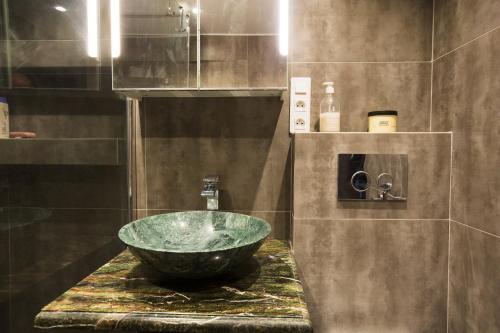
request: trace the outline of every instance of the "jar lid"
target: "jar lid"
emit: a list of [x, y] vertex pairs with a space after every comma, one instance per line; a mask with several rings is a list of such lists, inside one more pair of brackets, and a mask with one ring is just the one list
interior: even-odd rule
[[374, 116], [389, 115], [397, 116], [398, 115], [398, 111], [392, 110], [381, 110], [377, 111], [374, 111], [368, 112], [368, 117]]
[[0, 103], [7, 103], [7, 99], [4, 97], [0, 97]]

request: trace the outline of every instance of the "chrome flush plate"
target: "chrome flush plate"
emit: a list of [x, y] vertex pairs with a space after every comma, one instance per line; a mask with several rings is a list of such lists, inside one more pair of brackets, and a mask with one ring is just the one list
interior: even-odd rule
[[338, 154], [338, 201], [406, 201], [408, 182], [408, 156], [405, 154]]

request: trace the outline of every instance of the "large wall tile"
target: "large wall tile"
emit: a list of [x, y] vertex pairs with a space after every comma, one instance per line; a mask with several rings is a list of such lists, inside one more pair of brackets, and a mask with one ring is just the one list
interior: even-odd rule
[[224, 87], [248, 87], [248, 38], [244, 36], [202, 36], [200, 43], [200, 54], [201, 60], [200, 74], [201, 86], [205, 88]]
[[279, 0], [201, 0], [200, 4], [203, 13], [200, 18], [200, 26], [202, 34], [272, 34], [278, 33], [279, 26], [276, 19], [279, 14]]
[[124, 140], [108, 139], [80, 139], [76, 140], [70, 139], [59, 139], [54, 140], [50, 139], [25, 139], [21, 140], [0, 140], [0, 164], [7, 165], [108, 165], [115, 166], [126, 160], [126, 154], [122, 152], [122, 147], [125, 143]]
[[434, 82], [432, 124], [433, 130], [453, 130], [452, 206], [451, 219], [500, 235], [500, 207], [497, 199], [500, 194], [500, 177], [495, 169], [500, 163], [500, 147], [497, 142], [500, 131], [500, 99], [498, 95], [500, 88], [500, 31], [497, 30], [450, 54], [436, 61], [434, 65]]
[[277, 98], [260, 98], [256, 99], [234, 98], [221, 98], [219, 99], [203, 99], [147, 100], [145, 104], [146, 134], [146, 154], [148, 209], [169, 209], [178, 210], [201, 209], [206, 205], [200, 195], [203, 176], [211, 174], [218, 174], [222, 177], [221, 209], [252, 211], [289, 211], [290, 175], [288, 124], [288, 113], [285, 105]]
[[127, 208], [126, 187], [126, 173], [125, 168], [120, 168], [104, 166], [59, 166], [17, 166], [12, 168], [9, 177], [10, 207], [37, 207], [60, 208]]
[[10, 267], [9, 262], [9, 231], [10, 227], [9, 218], [9, 207], [0, 207], [0, 304], [8, 298], [9, 284], [9, 271]]
[[492, 333], [500, 331], [500, 238], [483, 233], [452, 221], [451, 226], [450, 288], [449, 325], [449, 333], [456, 333], [465, 332], [470, 333]]
[[[298, 218], [324, 218], [335, 219], [348, 218], [381, 219], [448, 219], [449, 187], [451, 133], [435, 134], [392, 134], [340, 133], [336, 134], [316, 133], [296, 135], [294, 145], [295, 154], [294, 171], [294, 215]], [[408, 154], [408, 189], [407, 202], [341, 202], [337, 200], [337, 179], [338, 157], [339, 153], [361, 153]]]
[[8, 207], [9, 203], [9, 183], [8, 181], [9, 167], [1, 165], [0, 166], [0, 207]]
[[496, 27], [500, 26], [500, 2], [496, 0], [435, 0], [435, 24], [434, 57], [436, 58], [456, 48], [486, 32]]
[[118, 58], [113, 60], [113, 86], [115, 89], [160, 88], [166, 89], [173, 88], [196, 88], [196, 81], [190, 80], [190, 72], [196, 72], [196, 62], [190, 62], [190, 50], [187, 46], [188, 39], [184, 36], [154, 36], [129, 36], [121, 39], [122, 51], [123, 55]]
[[306, 297], [311, 313], [313, 325], [316, 333], [350, 333], [359, 332], [368, 333], [391, 332], [434, 332], [439, 333], [446, 332], [446, 312], [448, 229], [448, 221], [393, 221], [353, 221], [294, 219], [294, 251], [305, 287]]
[[292, 14], [292, 47], [291, 62], [336, 61], [427, 61], [431, 59], [432, 29], [432, 0], [413, 1], [388, 0], [364, 0], [360, 1], [340, 0], [316, 0], [314, 1], [293, 1]]
[[11, 113], [10, 119], [12, 131], [30, 131], [35, 132], [39, 138], [121, 138], [125, 136], [126, 123], [125, 118], [125, 103], [117, 98], [90, 98], [76, 94], [72, 97], [55, 98], [48, 93], [34, 93], [34, 95], [22, 96], [7, 96]]
[[275, 36], [250, 36], [248, 39], [248, 67], [249, 87], [287, 87], [288, 83], [287, 74], [287, 58], [283, 56], [279, 53], [279, 38]]
[[10, 287], [18, 292], [27, 286], [36, 284], [39, 280], [73, 262], [77, 261], [115, 239], [119, 229], [126, 220], [126, 210], [90, 210], [33, 208], [11, 208], [10, 213], [11, 273], [14, 277]]
[[312, 78], [312, 108], [311, 129], [315, 131], [319, 130], [319, 122], [320, 103], [324, 95], [324, 89], [321, 84], [325, 81], [334, 81], [341, 111], [341, 131], [366, 131], [368, 126], [367, 114], [369, 111], [390, 109], [399, 111], [398, 126], [399, 131], [429, 131], [431, 63], [395, 63], [373, 64], [352, 63], [346, 64], [318, 63], [315, 64], [292, 64], [292, 76], [306, 76]]
[[[125, 249], [122, 243], [115, 239], [99, 247], [95, 247], [93, 251], [82, 257], [72, 262], [65, 262], [64, 266], [42, 279], [32, 286], [13, 294], [11, 300], [11, 324], [10, 333], [15, 333], [19, 332], [28, 333], [38, 333], [39, 329], [33, 328], [33, 319], [40, 309], [87, 276], [98, 268], [103, 264]], [[64, 333], [71, 333], [73, 330], [60, 329], [56, 329], [57, 332]], [[85, 243], [91, 244], [90, 237]], [[29, 273], [25, 278], [30, 279]], [[32, 274], [32, 278], [39, 277]], [[20, 276], [16, 275], [16, 279]]]
[[287, 210], [289, 171], [287, 163], [287, 156], [268, 156], [270, 148], [270, 142], [266, 140], [250, 139], [181, 138], [177, 139], [150, 139], [147, 143], [147, 174], [148, 208], [164, 208], [184, 210], [206, 208], [205, 199], [200, 197], [203, 176], [217, 174], [221, 176], [221, 209], [258, 210]]

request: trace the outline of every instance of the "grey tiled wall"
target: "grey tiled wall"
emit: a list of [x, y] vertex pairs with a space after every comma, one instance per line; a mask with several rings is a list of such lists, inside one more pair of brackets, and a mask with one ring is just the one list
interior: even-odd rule
[[[317, 332], [444, 332], [446, 328], [448, 225], [451, 133], [380, 134], [350, 133], [327, 134], [316, 133], [296, 135], [294, 142], [295, 154], [294, 168], [293, 243], [298, 265], [306, 287], [306, 299], [312, 311], [313, 323]], [[338, 202], [337, 197], [337, 155], [341, 153], [389, 153], [408, 154], [408, 198], [406, 202]]]
[[325, 219], [294, 219], [294, 252], [304, 280], [307, 303], [310, 309], [315, 332], [446, 332], [447, 235], [448, 231], [448, 220], [347, 220]]
[[[431, 133], [411, 134], [376, 134], [354, 133], [322, 134], [298, 134], [294, 141], [295, 150], [294, 173], [294, 219], [448, 219], [451, 133], [438, 134]], [[370, 202], [366, 203], [346, 202], [338, 202], [337, 195], [338, 155], [344, 153], [408, 154], [408, 198], [406, 202]]]
[[[0, 239], [2, 248], [0, 276], [0, 313], [7, 315], [0, 323], [0, 332], [32, 332], [33, 318], [40, 308], [116, 254], [122, 247], [116, 236], [120, 227], [128, 221], [126, 165], [117, 157], [123, 155], [124, 146], [117, 142], [125, 142], [126, 119], [125, 114], [125, 103], [109, 93], [97, 92], [38, 90], [1, 90], [0, 95], [7, 97], [10, 109], [10, 123], [12, 131], [35, 131], [39, 139], [30, 142], [22, 140], [2, 140], [0, 151]], [[111, 143], [96, 146], [93, 141]]]
[[500, 270], [500, 259], [498, 255], [500, 247], [500, 206], [497, 201], [500, 194], [500, 177], [497, 169], [500, 162], [499, 134], [500, 130], [500, 2], [495, 0], [478, 1], [456, 0], [437, 0], [435, 10], [435, 31], [432, 125], [432, 131], [453, 131], [453, 149], [450, 216], [451, 222], [449, 332], [500, 332]]
[[[451, 133], [406, 133], [377, 135], [362, 133], [316, 134], [296, 135], [294, 140], [293, 245], [306, 290], [306, 298], [311, 309], [314, 332], [446, 332], [447, 311], [448, 240]], [[323, 81], [335, 81], [341, 110], [341, 130], [345, 132], [366, 132], [368, 111], [383, 109], [399, 110], [398, 127], [399, 132], [426, 132], [430, 130], [431, 106], [432, 34], [433, 1], [364, 1], [320, 0], [316, 1], [293, 1], [293, 26], [292, 41], [291, 76], [312, 76], [313, 98], [312, 130], [317, 131]], [[356, 153], [407, 153], [409, 159], [408, 202], [375, 203], [337, 202], [337, 153]]]
[[292, 1], [291, 62], [291, 76], [311, 76], [313, 84], [313, 99], [312, 130], [318, 130], [319, 104], [324, 92], [320, 84], [325, 81], [335, 81], [342, 116], [341, 131], [367, 131], [367, 112], [386, 108], [400, 111], [400, 131], [429, 131], [431, 50], [432, 44], [432, 0], [414, 1], [358, 1], [334, 0], [300, 1]]
[[170, 211], [206, 209], [206, 203], [200, 195], [204, 175], [217, 174], [221, 176], [221, 209], [246, 213], [267, 218], [273, 227], [273, 236], [285, 239], [289, 237], [291, 178], [290, 139], [288, 133], [288, 108], [279, 98], [213, 98], [209, 99], [147, 99], [142, 102], [140, 115], [136, 117], [136, 190], [135, 207], [139, 216], [150, 215]]

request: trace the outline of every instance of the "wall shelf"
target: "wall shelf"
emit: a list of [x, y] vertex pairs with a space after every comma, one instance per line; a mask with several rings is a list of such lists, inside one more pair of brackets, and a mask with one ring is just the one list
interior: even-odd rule
[[254, 89], [250, 88], [242, 89], [202, 89], [198, 90], [192, 89], [177, 89], [173, 90], [155, 89], [149, 90], [141, 89], [119, 90], [115, 90], [115, 92], [130, 98], [137, 99], [141, 99], [145, 97], [190, 97], [194, 98], [199, 97], [274, 97], [281, 97], [284, 91], [286, 91], [287, 87], [277, 87], [279, 88]]
[[115, 166], [124, 164], [126, 157], [125, 140], [116, 138], [81, 138], [42, 139], [0, 139], [0, 165], [96, 165]]
[[357, 131], [359, 132], [353, 131], [342, 131], [340, 132], [316, 132], [298, 133], [294, 133], [292, 134], [296, 136], [315, 135], [321, 136], [334, 135], [354, 135], [352, 134], [360, 135], [358, 134], [365, 135], [377, 136], [388, 135], [416, 135], [427, 134], [431, 135], [442, 134], [450, 134], [453, 132], [431, 132], [427, 131], [417, 132], [399, 132], [385, 133], [365, 132]]

